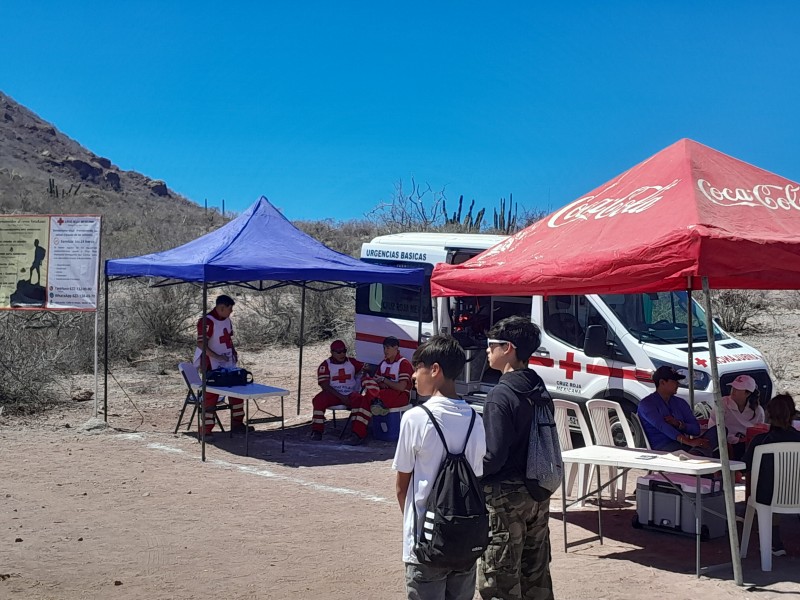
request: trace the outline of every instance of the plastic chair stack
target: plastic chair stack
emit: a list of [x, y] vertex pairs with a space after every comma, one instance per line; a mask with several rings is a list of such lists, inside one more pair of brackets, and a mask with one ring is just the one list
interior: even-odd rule
[[[589, 427], [585, 419], [580, 407], [577, 403], [560, 399], [554, 399], [555, 414], [554, 415], [560, 444], [562, 451], [573, 448], [569, 419], [570, 411], [577, 420], [585, 446], [591, 446], [593, 443]], [[577, 476], [578, 484], [577, 497], [586, 496], [588, 485], [591, 480], [590, 475], [590, 465], [579, 465], [573, 462], [569, 467], [569, 471], [565, 473], [566, 489], [562, 490], [565, 498], [571, 493]], [[585, 506], [585, 500], [581, 500], [580, 506]]]
[[[632, 448], [636, 447], [634, 438], [625, 414], [620, 404], [614, 401], [603, 399], [591, 399], [586, 404], [596, 445], [615, 446], [610, 417], [610, 412], [616, 416], [618, 425], [621, 426], [625, 438], [626, 446]], [[627, 472], [623, 474], [617, 481], [616, 490], [616, 498], [618, 502], [624, 502], [627, 482]], [[618, 469], [614, 467], [608, 467], [610, 480], [618, 475]]]

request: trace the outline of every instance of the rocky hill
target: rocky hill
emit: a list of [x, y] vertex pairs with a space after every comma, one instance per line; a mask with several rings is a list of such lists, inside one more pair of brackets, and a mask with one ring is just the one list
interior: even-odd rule
[[166, 182], [149, 178], [137, 172], [119, 169], [111, 158], [99, 156], [61, 132], [57, 128], [0, 91], [0, 213], [59, 213], [103, 215], [103, 253], [105, 257], [127, 256], [175, 246], [217, 227], [224, 221], [217, 211], [209, 211], [169, 189]]

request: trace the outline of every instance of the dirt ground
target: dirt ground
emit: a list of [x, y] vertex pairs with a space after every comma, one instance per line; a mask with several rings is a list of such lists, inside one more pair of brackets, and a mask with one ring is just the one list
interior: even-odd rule
[[[218, 434], [203, 463], [193, 431], [172, 434], [184, 392], [175, 366], [182, 356], [155, 356], [151, 364], [116, 370], [109, 383], [109, 429], [82, 430], [93, 414], [92, 402], [73, 403], [33, 419], [0, 419], [0, 532], [0, 598], [61, 599], [325, 598], [331, 600], [387, 600], [404, 598], [400, 513], [394, 498], [393, 444], [377, 441], [355, 448], [342, 446], [331, 427], [322, 442], [310, 442], [310, 399], [315, 391], [315, 367], [326, 354], [326, 346], [306, 348], [301, 408], [297, 416], [297, 354], [276, 349], [244, 358], [259, 382], [288, 388], [286, 430], [263, 424], [250, 439], [250, 456], [246, 458], [243, 438]], [[792, 518], [784, 532], [789, 557], [775, 559], [773, 573], [760, 572], [756, 534], [744, 564], [745, 588], [734, 586], [730, 566], [714, 570], [697, 580], [694, 575], [694, 539], [632, 529], [634, 477], [629, 477], [629, 501], [624, 505], [608, 505], [603, 512], [604, 545], [598, 543], [596, 506], [567, 511], [570, 552], [564, 552], [560, 498], [554, 496], [551, 508], [552, 571], [557, 599], [785, 598], [800, 594], [800, 520]], [[716, 565], [730, 561], [727, 536], [702, 544], [702, 565]], [[263, 401], [260, 410], [279, 411], [278, 401]]]

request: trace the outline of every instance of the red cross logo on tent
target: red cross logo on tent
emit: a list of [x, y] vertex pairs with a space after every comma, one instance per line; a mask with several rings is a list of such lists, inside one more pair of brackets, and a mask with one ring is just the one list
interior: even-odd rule
[[559, 368], [564, 369], [566, 373], [566, 379], [573, 379], [573, 373], [582, 371], [581, 364], [575, 361], [574, 352], [568, 352], [566, 356], [566, 360], [559, 360]]
[[337, 375], [331, 379], [340, 383], [344, 383], [350, 379], [351, 379], [351, 375], [347, 373], [344, 368], [340, 368]]
[[696, 365], [704, 367], [708, 367], [707, 360], [705, 359], [699, 358], [695, 358], [695, 361]]
[[64, 222], [62, 218], [59, 218], [57, 221], [58, 225], [63, 225]]

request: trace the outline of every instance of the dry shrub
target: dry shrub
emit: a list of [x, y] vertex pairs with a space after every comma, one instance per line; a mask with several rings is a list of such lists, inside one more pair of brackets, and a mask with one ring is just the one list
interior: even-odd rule
[[196, 322], [201, 313], [201, 294], [195, 286], [183, 284], [173, 286], [152, 288], [140, 282], [117, 282], [110, 285], [109, 324], [109, 360], [131, 359], [152, 347], [162, 345], [194, 345]]
[[[300, 339], [301, 304], [301, 289], [293, 287], [285, 287], [261, 292], [249, 292], [242, 297], [233, 316], [236, 342], [242, 347], [255, 349], [270, 345], [281, 345], [286, 344], [299, 345]], [[306, 299], [303, 343], [307, 344], [348, 335], [353, 326], [354, 297], [352, 288], [329, 289], [324, 291], [306, 290]]]
[[75, 373], [92, 371], [94, 359], [94, 313], [61, 313], [39, 311], [35, 312], [0, 312], [0, 345], [4, 350], [0, 362], [4, 374], [0, 379], [0, 403], [11, 413], [33, 413], [43, 408], [69, 393], [68, 377]]
[[728, 332], [740, 332], [752, 325], [756, 317], [767, 308], [767, 301], [765, 292], [760, 290], [714, 290], [711, 295], [713, 312], [720, 324]]

